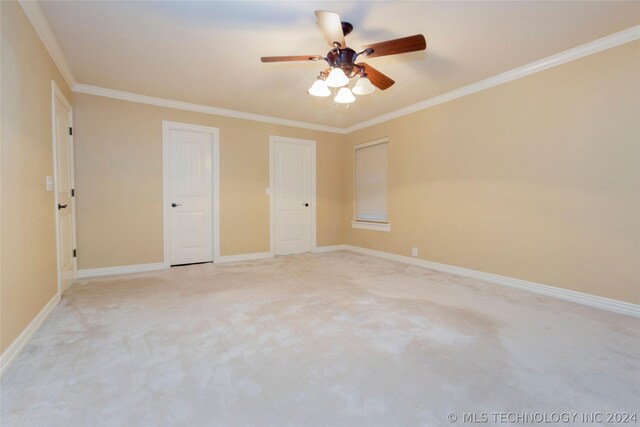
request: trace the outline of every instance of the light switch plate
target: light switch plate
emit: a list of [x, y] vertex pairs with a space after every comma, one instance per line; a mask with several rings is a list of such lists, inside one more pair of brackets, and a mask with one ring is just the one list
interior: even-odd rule
[[265, 189], [265, 195], [270, 195], [270, 189], [271, 188], [267, 187]]
[[53, 191], [53, 178], [50, 176], [46, 176], [46, 191], [49, 192]]

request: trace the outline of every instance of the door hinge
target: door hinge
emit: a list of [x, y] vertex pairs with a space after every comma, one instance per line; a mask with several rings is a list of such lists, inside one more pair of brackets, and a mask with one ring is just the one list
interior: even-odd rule
[[73, 251], [73, 257], [76, 258], [77, 256], [77, 251], [75, 248]]
[[72, 127], [69, 127], [69, 135], [73, 135], [73, 132]]
[[71, 197], [75, 197], [75, 189], [71, 189]]

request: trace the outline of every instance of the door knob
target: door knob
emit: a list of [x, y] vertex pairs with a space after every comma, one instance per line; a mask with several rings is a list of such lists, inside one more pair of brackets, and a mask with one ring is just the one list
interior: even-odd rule
[[307, 207], [309, 206], [309, 203], [304, 203], [304, 206]]
[[174, 202], [174, 203], [171, 204], [171, 206], [175, 208], [175, 207], [180, 206], [182, 206], [182, 204], [178, 204]]
[[58, 209], [61, 210], [59, 209], [63, 209], [67, 208], [68, 205], [65, 204], [65, 205], [58, 204]]

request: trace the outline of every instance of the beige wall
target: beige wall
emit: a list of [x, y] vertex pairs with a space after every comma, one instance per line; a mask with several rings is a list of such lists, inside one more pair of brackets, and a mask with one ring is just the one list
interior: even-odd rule
[[353, 145], [386, 136], [390, 137], [390, 233], [348, 228], [348, 244], [410, 256], [412, 247], [418, 247], [421, 258], [640, 304], [640, 42], [633, 42], [450, 102], [349, 134], [345, 150], [345, 175], [348, 179], [345, 208], [345, 223], [351, 219], [353, 202]]
[[220, 131], [220, 235], [221, 255], [269, 252], [269, 197], [265, 195], [265, 188], [269, 186], [269, 135], [276, 135], [315, 140], [317, 145], [317, 246], [346, 243], [346, 226], [342, 221], [344, 196], [343, 135], [327, 133], [172, 109], [82, 94], [74, 94], [77, 203], [77, 231], [80, 269], [163, 262], [162, 188], [162, 121], [166, 120], [217, 127]]
[[57, 292], [54, 199], [53, 192], [45, 192], [45, 177], [53, 175], [52, 127], [51, 116], [51, 79], [55, 80], [67, 98], [71, 101], [71, 93], [30, 23], [17, 2], [1, 1], [1, 94], [1, 185], [2, 227], [0, 241], [2, 257], [0, 261], [1, 304], [0, 327], [0, 347], [3, 352]]

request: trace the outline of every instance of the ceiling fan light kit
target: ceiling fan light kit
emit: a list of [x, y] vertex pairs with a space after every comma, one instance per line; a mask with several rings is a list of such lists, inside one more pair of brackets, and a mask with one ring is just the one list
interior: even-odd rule
[[[309, 55], [266, 57], [261, 58], [262, 63], [293, 61], [316, 61], [323, 59], [329, 64], [330, 68], [321, 72], [318, 78], [307, 92], [311, 95], [321, 97], [327, 97], [331, 95], [331, 88], [340, 88], [334, 98], [335, 103], [349, 104], [355, 101], [355, 95], [366, 95], [375, 91], [375, 87], [381, 90], [385, 90], [393, 85], [394, 81], [366, 63], [355, 63], [359, 56], [376, 57], [426, 50], [426, 40], [421, 34], [369, 45], [364, 47], [362, 51], [358, 52], [346, 46], [344, 37], [353, 31], [353, 26], [347, 22], [342, 22], [338, 13], [329, 11], [315, 11], [318, 25], [323, 32], [327, 41], [332, 48], [325, 57], [317, 55]], [[352, 90], [346, 87], [353, 77], [358, 79]]]

